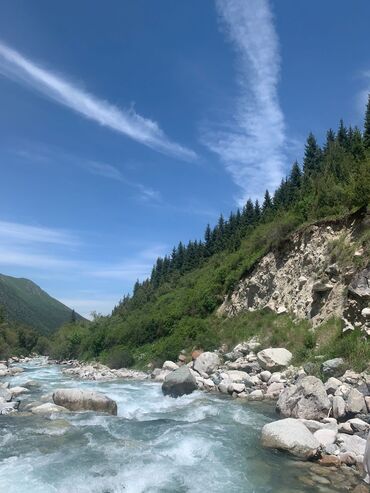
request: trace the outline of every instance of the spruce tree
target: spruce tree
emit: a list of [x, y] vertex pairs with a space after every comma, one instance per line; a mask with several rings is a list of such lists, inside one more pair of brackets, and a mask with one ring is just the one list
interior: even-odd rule
[[338, 144], [342, 146], [344, 149], [348, 149], [349, 145], [349, 141], [348, 132], [347, 128], [344, 125], [343, 119], [340, 120], [339, 128], [337, 134], [337, 140]]
[[367, 106], [365, 115], [364, 130], [364, 135], [363, 137], [364, 145], [366, 149], [370, 149], [370, 94], [369, 92]]
[[261, 214], [261, 208], [258, 199], [255, 201], [254, 212], [254, 221], [257, 225], [260, 220]]
[[293, 164], [290, 175], [289, 179], [291, 186], [295, 189], [299, 189], [301, 186], [302, 178], [302, 174], [301, 170], [297, 161], [296, 160]]
[[325, 153], [329, 152], [329, 151], [334, 144], [336, 139], [336, 137], [335, 132], [331, 129], [330, 128], [327, 132], [326, 137], [326, 142], [324, 147], [324, 151]]
[[268, 212], [272, 207], [272, 200], [270, 194], [268, 190], [266, 190], [264, 197], [264, 201], [263, 203], [262, 210], [264, 214]]
[[353, 133], [351, 141], [351, 147], [350, 149], [354, 157], [358, 160], [363, 160], [365, 157], [365, 153], [364, 144], [362, 136], [360, 129], [356, 126], [353, 130]]
[[212, 253], [212, 232], [211, 228], [209, 224], [207, 224], [207, 225], [204, 236], [205, 246], [205, 254], [206, 256], [210, 256]]
[[253, 224], [254, 220], [254, 207], [253, 203], [251, 199], [248, 199], [243, 211], [243, 219], [246, 226], [249, 226]]
[[321, 155], [321, 150], [317, 142], [315, 137], [312, 132], [309, 133], [305, 147], [304, 159], [303, 164], [303, 168], [305, 176], [309, 176], [309, 175], [318, 171], [320, 167]]

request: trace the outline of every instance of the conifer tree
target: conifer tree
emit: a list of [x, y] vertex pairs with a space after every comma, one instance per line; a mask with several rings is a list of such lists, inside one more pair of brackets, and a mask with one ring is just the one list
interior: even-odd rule
[[255, 201], [254, 212], [254, 220], [256, 224], [260, 221], [261, 213], [261, 208], [258, 199]]
[[336, 139], [336, 136], [334, 131], [330, 128], [327, 132], [326, 137], [326, 142], [324, 147], [324, 151], [325, 153], [329, 152], [329, 151], [334, 144]]
[[296, 160], [293, 164], [290, 175], [289, 179], [291, 184], [294, 189], [299, 189], [301, 186], [302, 178], [302, 174], [301, 170], [297, 161]]
[[268, 212], [272, 207], [272, 200], [270, 194], [268, 190], [265, 191], [263, 206], [262, 207], [262, 211], [264, 214]]
[[312, 132], [309, 133], [305, 147], [304, 159], [303, 164], [303, 168], [305, 176], [307, 176], [318, 171], [320, 167], [321, 154], [321, 150], [317, 142], [315, 137]]
[[364, 145], [366, 149], [370, 149], [370, 94], [369, 92], [367, 106], [365, 115], [364, 132], [363, 141], [364, 139]]
[[351, 147], [350, 149], [355, 159], [359, 160], [363, 160], [365, 157], [365, 151], [364, 144], [362, 136], [360, 129], [356, 126], [353, 130], [353, 132], [351, 142]]
[[253, 203], [251, 199], [248, 199], [243, 211], [243, 217], [245, 225], [248, 226], [252, 225], [254, 221], [255, 212]]
[[344, 149], [348, 149], [349, 145], [349, 141], [348, 132], [347, 128], [344, 125], [343, 119], [340, 120], [339, 128], [337, 134], [337, 140], [338, 144], [342, 146]]

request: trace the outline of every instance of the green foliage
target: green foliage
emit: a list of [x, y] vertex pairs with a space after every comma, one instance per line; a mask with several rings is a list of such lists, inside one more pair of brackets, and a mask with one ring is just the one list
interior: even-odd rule
[[128, 368], [134, 366], [135, 360], [133, 354], [123, 346], [116, 346], [112, 350], [103, 352], [101, 360], [102, 358], [103, 363], [113, 369]]
[[[53, 337], [52, 354], [60, 358], [80, 357], [107, 360], [113, 356], [119, 360], [120, 356], [132, 354], [137, 366], [143, 366], [150, 361], [158, 362], [167, 359], [175, 359], [182, 349], [190, 350], [196, 347], [212, 349], [222, 342], [232, 344], [257, 334], [268, 344], [285, 346], [294, 352], [296, 363], [318, 356], [318, 349], [330, 354], [330, 345], [350, 360], [355, 349], [365, 356], [367, 350], [357, 335], [343, 340], [333, 328], [334, 323], [325, 326], [331, 335], [330, 343], [325, 346], [320, 337], [311, 332], [307, 321], [295, 322], [288, 317], [256, 312], [229, 319], [215, 317], [215, 311], [224, 298], [270, 249], [281, 249], [290, 233], [305, 225], [328, 217], [333, 218], [344, 216], [370, 202], [370, 149], [366, 142], [367, 125], [363, 136], [358, 128], [347, 128], [341, 120], [337, 133], [329, 129], [324, 147], [320, 147], [314, 135], [310, 134], [307, 140], [302, 170], [297, 162], [272, 196], [266, 191], [262, 208], [257, 201], [248, 200], [243, 208], [231, 213], [227, 219], [221, 215], [215, 227], [207, 225], [203, 241], [179, 242], [170, 255], [157, 259], [149, 279], [135, 284], [132, 295], [124, 296], [110, 317], [95, 317], [91, 324], [77, 322], [65, 326]], [[332, 260], [347, 265], [354, 254], [343, 238], [331, 245]], [[365, 231], [357, 240], [367, 248], [370, 244], [370, 234]], [[370, 110], [368, 106], [366, 121], [370, 122]]]
[[26, 356], [37, 349], [40, 336], [34, 329], [7, 320], [4, 308], [0, 309], [0, 359], [5, 359], [13, 355], [19, 356], [22, 355]]

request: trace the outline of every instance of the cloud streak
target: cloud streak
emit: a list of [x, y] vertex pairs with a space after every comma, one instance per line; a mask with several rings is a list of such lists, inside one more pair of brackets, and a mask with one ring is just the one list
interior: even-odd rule
[[227, 125], [216, 130], [211, 128], [204, 132], [203, 140], [213, 152], [217, 153], [237, 185], [241, 187], [242, 193], [239, 202], [243, 203], [248, 196], [259, 198], [266, 188], [273, 189], [278, 185], [283, 174], [285, 158], [283, 148], [286, 140], [284, 117], [279, 104], [277, 88], [279, 79], [280, 65], [279, 45], [268, 0], [216, 0], [216, 6], [221, 22], [222, 28], [237, 54], [237, 79], [239, 92], [234, 113]]
[[33, 88], [42, 94], [82, 115], [87, 118], [118, 132], [138, 142], [158, 151], [186, 160], [197, 159], [195, 152], [170, 140], [155, 122], [139, 115], [133, 109], [123, 110], [91, 94], [52, 72], [44, 69], [5, 44], [0, 41], [0, 73], [5, 76], [19, 83]]
[[1, 243], [12, 241], [24, 243], [42, 243], [69, 246], [77, 246], [80, 242], [76, 236], [66, 231], [53, 229], [45, 227], [40, 227], [5, 221], [0, 221], [0, 239]]

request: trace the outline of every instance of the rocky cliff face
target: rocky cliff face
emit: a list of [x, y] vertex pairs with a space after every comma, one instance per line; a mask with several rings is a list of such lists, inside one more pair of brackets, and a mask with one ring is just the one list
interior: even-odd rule
[[269, 309], [279, 314], [288, 312], [296, 317], [310, 319], [314, 327], [334, 316], [342, 318], [344, 331], [359, 327], [370, 336], [370, 267], [366, 265], [366, 254], [361, 245], [361, 238], [370, 225], [369, 214], [364, 210], [341, 221], [323, 222], [305, 228], [294, 234], [277, 249], [267, 254], [244, 279], [240, 281], [235, 290], [227, 296], [217, 313], [233, 316], [243, 311], [252, 311], [262, 309]]

